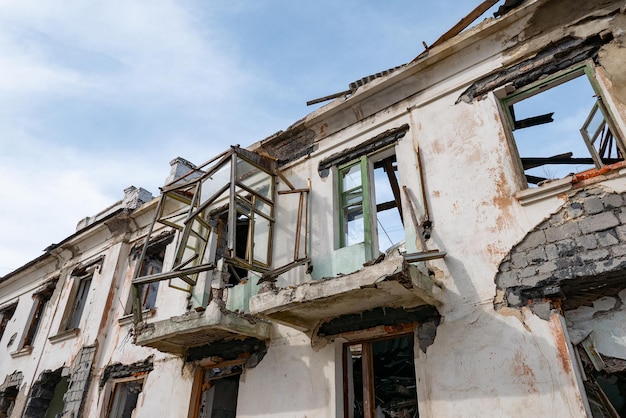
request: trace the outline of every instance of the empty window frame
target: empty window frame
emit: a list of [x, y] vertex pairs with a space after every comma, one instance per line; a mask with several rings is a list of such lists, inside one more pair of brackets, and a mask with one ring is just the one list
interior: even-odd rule
[[591, 66], [582, 65], [561, 72], [517, 90], [503, 99], [504, 107], [515, 142], [515, 146], [521, 161], [521, 167], [529, 185], [538, 185], [543, 182], [594, 169], [600, 169], [604, 166], [623, 160], [624, 146], [613, 121], [610, 110], [602, 97]]
[[15, 313], [17, 307], [17, 303], [14, 303], [5, 307], [0, 310], [0, 340], [1, 340], [9, 321], [10, 321]]
[[89, 291], [91, 286], [93, 274], [91, 272], [80, 276], [73, 276], [75, 291], [74, 297], [71, 302], [71, 307], [65, 323], [65, 330], [71, 330], [79, 328], [85, 307], [88, 302]]
[[46, 284], [43, 289], [34, 294], [33, 295], [34, 304], [29, 318], [24, 336], [19, 346], [20, 350], [32, 347], [47, 306], [56, 286], [57, 281], [55, 280]]
[[239, 382], [243, 367], [241, 364], [232, 364], [230, 365], [217, 365], [211, 368], [201, 369], [201, 375], [196, 380], [196, 392], [192, 398], [193, 405], [190, 412], [190, 417], [195, 418], [235, 418], [236, 414]]
[[134, 379], [132, 380], [120, 380], [113, 383], [112, 395], [109, 401], [106, 416], [108, 418], [131, 418], [136, 408], [139, 395], [143, 388], [144, 379]]
[[383, 252], [402, 241], [404, 237], [404, 231], [400, 192], [397, 173], [397, 162], [393, 148], [371, 155], [365, 155], [356, 160], [338, 168], [339, 206], [340, 248], [364, 242], [372, 251], [371, 257], [376, 257], [379, 251]]
[[[146, 250], [146, 254], [141, 265], [140, 272], [138, 277], [148, 276], [161, 273], [162, 271], [167, 245], [173, 241], [174, 234], [169, 234], [163, 239], [159, 239], [154, 243], [150, 244]], [[138, 286], [139, 296], [142, 311], [151, 310], [156, 308], [156, 302], [159, 286], [159, 281], [149, 283]], [[132, 311], [132, 292], [131, 290], [125, 313], [129, 315]]]
[[414, 357], [414, 337], [413, 333], [384, 339], [347, 343], [343, 345], [344, 396], [344, 418], [409, 417], [418, 416], [418, 411]]

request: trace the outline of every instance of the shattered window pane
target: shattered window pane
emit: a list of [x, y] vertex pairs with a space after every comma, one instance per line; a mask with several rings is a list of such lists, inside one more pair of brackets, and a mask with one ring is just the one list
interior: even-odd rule
[[240, 158], [237, 158], [237, 174], [236, 181], [248, 189], [265, 198], [271, 200], [273, 192], [272, 186], [273, 184], [273, 177], [255, 166]]

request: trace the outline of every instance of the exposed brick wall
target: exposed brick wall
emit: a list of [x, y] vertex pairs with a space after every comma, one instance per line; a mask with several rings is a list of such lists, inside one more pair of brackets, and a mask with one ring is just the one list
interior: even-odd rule
[[63, 417], [79, 417], [82, 409], [92, 375], [92, 366], [96, 351], [96, 346], [85, 346], [77, 356], [70, 373], [69, 387], [64, 397], [64, 402]]
[[517, 307], [560, 293], [562, 287], [582, 282], [605, 281], [615, 277], [619, 273], [626, 270], [626, 207], [624, 194], [608, 192], [599, 186], [590, 189], [582, 190], [571, 196], [563, 207], [528, 233], [524, 239], [514, 247], [501, 264], [495, 280], [498, 288], [504, 292], [504, 300], [496, 304], [496, 308], [503, 305]]
[[54, 395], [55, 388], [61, 379], [61, 369], [54, 371], [47, 370], [41, 373], [37, 381], [32, 384], [29, 397], [23, 416], [23, 418], [37, 418], [44, 417], [46, 414], [51, 401]]

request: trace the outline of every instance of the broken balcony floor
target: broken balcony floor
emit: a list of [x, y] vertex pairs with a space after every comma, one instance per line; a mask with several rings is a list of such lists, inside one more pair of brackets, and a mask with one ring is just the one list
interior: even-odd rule
[[430, 277], [422, 273], [416, 266], [404, 262], [402, 255], [395, 254], [378, 263], [364, 268], [356, 272], [334, 278], [305, 283], [298, 286], [260, 293], [250, 299], [250, 312], [278, 323], [306, 332], [314, 330], [321, 322], [343, 315], [356, 313], [380, 307], [397, 307], [410, 308], [428, 304], [435, 306], [442, 304], [439, 295], [441, 290]]
[[223, 309], [216, 302], [211, 302], [203, 312], [190, 312], [184, 315], [144, 325], [136, 329], [136, 345], [155, 348], [160, 351], [180, 355], [184, 355], [189, 348], [202, 346], [221, 341], [252, 337], [261, 340], [269, 340], [271, 325], [265, 321], [246, 317]]

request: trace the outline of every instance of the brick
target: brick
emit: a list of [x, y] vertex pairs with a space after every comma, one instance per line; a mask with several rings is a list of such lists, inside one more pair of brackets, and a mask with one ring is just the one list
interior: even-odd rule
[[626, 255], [626, 245], [624, 244], [620, 244], [622, 245], [617, 245], [610, 248], [611, 255], [614, 257], [618, 257]]
[[524, 239], [517, 247], [517, 251], [523, 251], [545, 245], [546, 241], [546, 236], [544, 230], [537, 230], [528, 234]]
[[621, 225], [614, 229], [618, 238], [621, 242], [626, 242], [626, 225]]
[[614, 230], [609, 230], [605, 231], [601, 231], [595, 235], [600, 246], [605, 247], [613, 246], [619, 242], [616, 231]]
[[611, 255], [609, 251], [605, 249], [598, 249], [600, 250], [591, 251], [579, 254], [580, 259], [585, 263], [608, 259]]
[[538, 273], [549, 273], [553, 272], [557, 270], [557, 266], [555, 262], [551, 261], [547, 262], [539, 265], [537, 269]]
[[561, 240], [565, 238], [574, 238], [581, 235], [577, 222], [570, 222], [559, 226], [550, 228], [545, 231], [546, 237], [547, 242], [555, 242]]
[[565, 218], [570, 219], [574, 219], [580, 217], [584, 213], [582, 204], [578, 202], [573, 202], [566, 208], [565, 212], [566, 216], [564, 216]]
[[621, 208], [621, 209], [615, 211], [614, 213], [615, 213], [622, 224], [626, 224], [626, 212], [625, 208]]
[[598, 244], [596, 239], [594, 235], [583, 235], [576, 238], [576, 242], [577, 246], [585, 250], [592, 250], [596, 248]]
[[605, 208], [609, 209], [618, 208], [624, 206], [624, 201], [621, 195], [613, 193], [604, 197], [603, 201]]
[[525, 253], [521, 252], [516, 252], [512, 254], [511, 259], [511, 264], [513, 269], [521, 269], [527, 266], [528, 264], [528, 260]]
[[596, 196], [592, 196], [594, 197], [589, 197], [584, 200], [583, 205], [585, 214], [590, 215], [596, 214], [601, 212], [605, 209], [601, 199]]
[[517, 272], [508, 271], [498, 274], [496, 279], [496, 283], [499, 287], [504, 289], [510, 287], [518, 285], [519, 283]]
[[519, 275], [520, 279], [524, 279], [529, 277], [534, 276], [537, 274], [537, 268], [534, 266], [530, 266], [523, 269], [519, 272]]
[[511, 266], [510, 262], [507, 261], [500, 264], [499, 269], [500, 272], [506, 272], [511, 270]]
[[583, 218], [579, 223], [580, 229], [584, 234], [597, 232], [615, 227], [619, 225], [619, 221], [615, 215], [611, 212], [603, 212], [601, 213]]
[[527, 257], [529, 264], [535, 264], [542, 263], [548, 260], [547, 259], [547, 258], [544, 248], [535, 248], [527, 253]]
[[550, 245], [546, 245], [545, 250], [548, 260], [555, 260], [559, 257], [558, 254], [558, 250], [555, 244], [548, 244]]
[[571, 239], [565, 239], [556, 243], [557, 251], [559, 257], [565, 257], [575, 255], [577, 247], [575, 241]]

